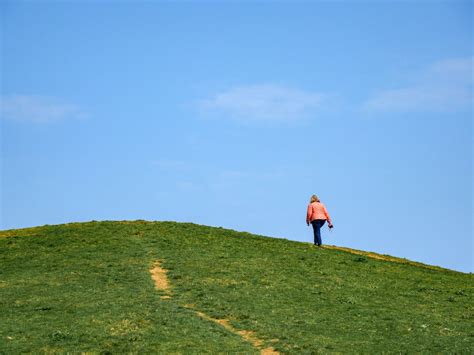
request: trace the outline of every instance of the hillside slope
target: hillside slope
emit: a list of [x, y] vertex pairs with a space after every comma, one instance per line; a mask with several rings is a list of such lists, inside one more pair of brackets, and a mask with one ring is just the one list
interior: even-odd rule
[[[257, 352], [270, 349], [280, 352], [437, 352], [442, 351], [470, 353], [474, 350], [473, 308], [473, 275], [411, 263], [402, 259], [390, 261], [376, 259], [368, 255], [356, 255], [344, 250], [315, 248], [309, 244], [187, 223], [134, 221], [130, 222], [90, 222], [5, 231], [0, 232], [0, 353], [27, 351], [164, 352]], [[158, 263], [166, 272], [169, 291], [156, 289], [149, 270]]]

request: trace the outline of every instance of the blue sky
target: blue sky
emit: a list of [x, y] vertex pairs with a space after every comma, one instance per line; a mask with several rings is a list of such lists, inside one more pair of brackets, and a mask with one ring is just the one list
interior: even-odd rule
[[471, 1], [398, 1], [382, 2], [344, 1], [333, 2], [253, 1], [214, 2], [2, 1], [1, 6], [2, 72], [1, 83], [1, 229], [78, 221], [138, 219], [187, 221], [311, 243], [313, 231], [305, 225], [305, 212], [310, 195], [316, 193], [326, 205], [335, 225], [333, 232], [323, 229], [323, 243], [376, 251], [467, 272], [473, 272], [472, 171], [473, 139], [472, 115], [473, 11]]

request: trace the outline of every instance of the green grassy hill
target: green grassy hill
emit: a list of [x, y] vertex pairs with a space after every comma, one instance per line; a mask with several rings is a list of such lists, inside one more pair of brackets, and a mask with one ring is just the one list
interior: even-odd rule
[[[326, 352], [361, 353], [440, 352], [472, 353], [474, 349], [473, 308], [473, 275], [368, 253], [327, 248], [322, 249], [303, 243], [187, 223], [137, 221], [133, 222], [90, 222], [4, 231], [0, 232], [0, 353], [37, 352], [170, 352], [177, 353], [202, 352]], [[157, 289], [150, 273], [155, 264], [166, 271], [169, 290]]]

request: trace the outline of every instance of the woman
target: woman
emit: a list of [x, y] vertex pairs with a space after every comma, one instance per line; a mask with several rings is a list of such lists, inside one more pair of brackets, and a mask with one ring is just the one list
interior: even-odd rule
[[328, 226], [330, 229], [333, 228], [330, 217], [324, 205], [320, 201], [316, 195], [312, 195], [310, 200], [310, 204], [308, 206], [306, 220], [307, 225], [312, 224], [314, 233], [314, 245], [320, 246], [322, 242], [321, 237], [320, 229], [325, 223], [327, 219], [328, 223]]

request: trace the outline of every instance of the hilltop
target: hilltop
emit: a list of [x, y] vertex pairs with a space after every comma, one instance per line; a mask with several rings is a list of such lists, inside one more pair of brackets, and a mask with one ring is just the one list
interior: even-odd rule
[[188, 223], [135, 221], [92, 222], [0, 231], [0, 353], [35, 352], [162, 352], [187, 353], [191, 351], [212, 352], [286, 353], [291, 352], [361, 352], [365, 353], [440, 352], [472, 353], [474, 346], [473, 313], [473, 275], [377, 254], [334, 247], [316, 248], [309, 244]]

